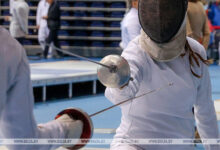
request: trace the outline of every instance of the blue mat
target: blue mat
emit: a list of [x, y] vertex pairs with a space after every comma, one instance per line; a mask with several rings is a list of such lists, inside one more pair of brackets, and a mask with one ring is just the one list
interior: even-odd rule
[[[51, 102], [40, 103], [36, 103], [34, 108], [34, 112], [36, 119], [38, 123], [44, 123], [50, 120], [53, 120], [56, 115], [57, 114], [64, 109], [72, 107], [80, 108], [87, 112], [89, 114], [95, 113], [98, 110], [100, 110], [112, 105], [112, 103], [106, 99], [103, 95], [99, 95], [95, 96], [86, 96], [82, 97], [74, 98], [70, 100], [59, 100]], [[121, 115], [120, 114], [120, 110], [119, 108], [115, 108], [92, 118], [94, 125], [95, 128], [117, 128], [120, 122]], [[114, 121], [111, 120], [113, 119]]]

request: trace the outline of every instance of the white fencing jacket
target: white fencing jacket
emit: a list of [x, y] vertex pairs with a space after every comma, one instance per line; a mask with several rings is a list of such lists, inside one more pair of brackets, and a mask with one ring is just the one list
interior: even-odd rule
[[[25, 51], [19, 43], [14, 39], [10, 35], [4, 28], [0, 27], [0, 40], [1, 44], [0, 51], [0, 133], [2, 138], [65, 138], [65, 134], [64, 129], [62, 124], [55, 120], [45, 124], [43, 124], [38, 128], [33, 115], [33, 103], [34, 103], [32, 87], [30, 77], [30, 71], [28, 61], [26, 57]], [[42, 145], [30, 146], [26, 145], [22, 146], [15, 145], [8, 148], [11, 150], [48, 150], [56, 147], [60, 145], [57, 145], [53, 147], [50, 145]]]
[[47, 0], [41, 0], [38, 5], [37, 12], [36, 21], [37, 25], [41, 26], [40, 27], [38, 33], [38, 41], [41, 42], [45, 42], [45, 41], [49, 34], [49, 30], [47, 26], [47, 21], [41, 17], [46, 16], [47, 16], [49, 7], [49, 4], [45, 1]]
[[[216, 116], [214, 106], [211, 95], [211, 88], [208, 67], [200, 61], [201, 67], [197, 67], [193, 69], [197, 74], [202, 75], [201, 79], [194, 77], [191, 72], [190, 69], [188, 54], [183, 57], [179, 57], [169, 62], [158, 62], [152, 59], [140, 46], [138, 36], [136, 39], [129, 43], [128, 47], [123, 51], [122, 55], [129, 63], [131, 70], [131, 76], [135, 79], [129, 82], [129, 85], [122, 89], [122, 90], [114, 88], [106, 88], [105, 95], [112, 103], [117, 103], [132, 97], [137, 96], [152, 90], [173, 83], [173, 86], [164, 88], [159, 91], [136, 99], [121, 106], [122, 116], [120, 125], [116, 133], [115, 139], [126, 139], [139, 138], [143, 139], [160, 138], [194, 138], [194, 124], [196, 120], [199, 133], [202, 138], [218, 138], [219, 135]], [[142, 148], [148, 150], [194, 150], [194, 145], [183, 145], [179, 146], [175, 145], [138, 145]], [[206, 56], [204, 48], [197, 42], [191, 38], [187, 38], [188, 41], [194, 51], [195, 51], [205, 58]], [[219, 150], [219, 146], [213, 146], [207, 145], [205, 150]], [[195, 118], [192, 110], [193, 106], [195, 110]], [[121, 144], [112, 144], [114, 148]]]
[[28, 34], [28, 22], [29, 8], [28, 4], [23, 0], [17, 0], [13, 2], [12, 7], [12, 14], [10, 26], [10, 32], [11, 34], [14, 38], [25, 37], [26, 34]]
[[138, 14], [138, 10], [135, 8], [131, 8], [127, 14], [126, 14], [121, 23], [121, 32], [122, 40], [120, 44], [120, 45], [124, 50], [127, 47], [128, 43], [140, 34], [141, 26], [139, 22]]

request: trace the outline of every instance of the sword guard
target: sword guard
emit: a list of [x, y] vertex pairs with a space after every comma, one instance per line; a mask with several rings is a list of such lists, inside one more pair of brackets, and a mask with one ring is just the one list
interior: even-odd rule
[[98, 77], [101, 83], [107, 87], [112, 88], [119, 88], [125, 85], [129, 82], [130, 78], [130, 67], [126, 59], [118, 55], [108, 55], [101, 60], [100, 63], [101, 63], [111, 67], [109, 68], [107, 68], [103, 66], [99, 66], [97, 72]]
[[92, 121], [88, 114], [82, 110], [78, 108], [69, 108], [67, 109], [66, 109], [57, 114], [58, 115], [54, 118], [56, 119], [60, 117], [65, 114], [69, 115], [69, 116], [75, 120], [81, 120], [83, 123], [83, 130], [81, 135], [80, 140], [77, 144], [71, 147], [69, 147], [66, 149], [73, 150], [79, 149], [83, 147], [88, 143], [90, 138], [92, 137], [93, 131], [94, 130]]

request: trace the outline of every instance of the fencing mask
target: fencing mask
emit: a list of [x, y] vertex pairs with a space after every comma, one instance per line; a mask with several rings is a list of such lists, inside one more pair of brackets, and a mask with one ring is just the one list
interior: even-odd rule
[[179, 56], [185, 47], [186, 37], [186, 25], [185, 27], [186, 21], [185, 17], [186, 13], [188, 0], [139, 0], [139, 5], [138, 12], [140, 23], [143, 29], [141, 33], [140, 40], [141, 47], [151, 55], [155, 60], [164, 62], [165, 61], [169, 61]]
[[140, 23], [145, 33], [154, 41], [158, 43], [165, 43], [169, 41], [179, 30], [181, 26], [184, 19], [187, 8], [187, 5], [188, 1], [186, 0], [139, 0], [139, 17]]

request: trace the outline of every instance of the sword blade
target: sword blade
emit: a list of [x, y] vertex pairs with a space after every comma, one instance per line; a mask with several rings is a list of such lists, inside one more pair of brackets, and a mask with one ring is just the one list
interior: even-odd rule
[[49, 44], [46, 43], [44, 44], [55, 49], [58, 51], [68, 55], [71, 56], [83, 59], [84, 60], [86, 60], [93, 63], [103, 66], [107, 68], [112, 69], [112, 67], [98, 62], [94, 61], [91, 59], [81, 56], [71, 52], [63, 50], [62, 49], [55, 46], [54, 45], [52, 46]]
[[121, 102], [106, 108], [90, 115], [89, 116], [89, 117], [93, 117], [99, 114], [109, 110], [125, 103], [130, 101], [141, 97], [149, 94], [157, 92], [162, 89], [169, 86], [173, 86], [173, 83], [169, 83], [168, 85], [162, 86], [161, 87], [147, 92], [143, 94], [137, 96], [133, 98], [130, 98]]

